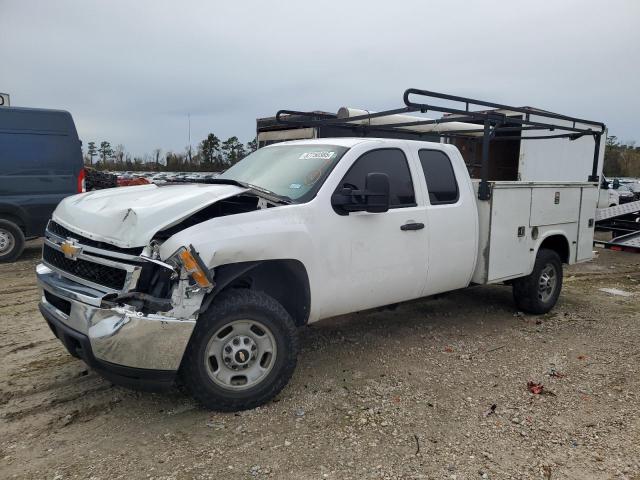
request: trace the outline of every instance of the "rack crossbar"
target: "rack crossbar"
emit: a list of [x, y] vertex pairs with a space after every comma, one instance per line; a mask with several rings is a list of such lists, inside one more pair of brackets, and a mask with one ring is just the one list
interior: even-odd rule
[[[517, 107], [459, 96], [418, 89], [410, 88], [403, 93], [404, 107], [377, 112], [373, 112], [346, 118], [338, 118], [332, 115], [290, 110], [279, 110], [276, 115], [276, 122], [283, 124], [309, 127], [332, 126], [364, 131], [403, 133], [410, 127], [444, 124], [458, 122], [479, 124], [477, 129], [464, 129], [443, 131], [413, 132], [419, 134], [456, 138], [482, 138], [482, 152], [481, 175], [478, 198], [482, 200], [489, 200], [491, 193], [488, 179], [489, 169], [489, 142], [502, 139], [539, 140], [565, 138], [572, 140], [591, 135], [594, 139], [594, 151], [591, 174], [587, 181], [597, 183], [599, 179], [597, 174], [601, 136], [607, 131], [604, 123], [579, 118], [529, 107]], [[381, 123], [371, 124], [371, 120], [401, 114], [416, 112], [425, 113], [429, 111], [438, 112], [448, 116], [438, 119], [429, 119], [392, 123]], [[464, 104], [464, 108], [459, 108], [412, 101], [411, 96], [442, 100]], [[496, 137], [497, 132], [530, 131], [564, 132], [551, 135], [544, 135]], [[512, 112], [522, 114], [523, 118], [511, 116]], [[486, 108], [483, 110], [471, 109], [471, 106]], [[531, 120], [531, 116], [548, 120]], [[563, 124], [556, 121], [568, 122]]]

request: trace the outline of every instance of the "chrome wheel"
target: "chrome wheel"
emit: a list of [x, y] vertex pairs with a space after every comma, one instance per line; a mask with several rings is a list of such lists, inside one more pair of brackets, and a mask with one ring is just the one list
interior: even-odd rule
[[13, 235], [10, 231], [4, 229], [0, 229], [0, 255], [4, 254], [11, 251], [15, 245], [15, 239]]
[[242, 390], [250, 388], [261, 382], [269, 373], [273, 367], [277, 351], [276, 341], [271, 331], [263, 323], [253, 320], [234, 320], [225, 325], [216, 332], [208, 342], [204, 361], [207, 373], [213, 382], [226, 389], [237, 390]]
[[557, 274], [555, 266], [552, 264], [547, 264], [542, 270], [539, 280], [538, 289], [538, 297], [542, 302], [546, 302], [553, 296], [557, 282]]

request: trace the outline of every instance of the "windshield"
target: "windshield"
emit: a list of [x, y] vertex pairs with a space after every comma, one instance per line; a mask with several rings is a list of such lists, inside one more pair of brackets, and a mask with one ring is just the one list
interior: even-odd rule
[[342, 146], [313, 144], [311, 145], [278, 145], [261, 148], [249, 155], [222, 174], [217, 178], [234, 180], [267, 190], [281, 196], [287, 197], [294, 201], [301, 202], [307, 201], [313, 198], [329, 173], [348, 149]]

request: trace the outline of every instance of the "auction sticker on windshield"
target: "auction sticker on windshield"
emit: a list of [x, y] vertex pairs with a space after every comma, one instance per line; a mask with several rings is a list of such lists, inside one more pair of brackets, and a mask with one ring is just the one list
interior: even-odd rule
[[311, 159], [322, 159], [326, 160], [334, 158], [336, 152], [332, 151], [317, 151], [315, 152], [306, 152], [300, 155], [299, 160]]

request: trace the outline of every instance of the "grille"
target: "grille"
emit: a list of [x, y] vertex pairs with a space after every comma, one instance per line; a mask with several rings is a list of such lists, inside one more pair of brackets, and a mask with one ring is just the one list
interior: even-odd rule
[[142, 251], [142, 247], [134, 248], [122, 248], [103, 242], [97, 241], [87, 238], [69, 230], [53, 221], [50, 221], [48, 225], [47, 230], [61, 237], [66, 238], [71, 237], [77, 240], [81, 244], [106, 250], [132, 255], [139, 255]]
[[69, 317], [71, 310], [71, 304], [70, 302], [52, 294], [45, 290], [44, 295], [48, 303], [52, 304], [56, 308], [64, 313]]
[[72, 260], [65, 257], [64, 254], [45, 244], [43, 251], [43, 259], [51, 265], [61, 270], [88, 281], [111, 288], [115, 290], [122, 290], [125, 284], [127, 272], [121, 269], [100, 264], [80, 259], [76, 260]]

